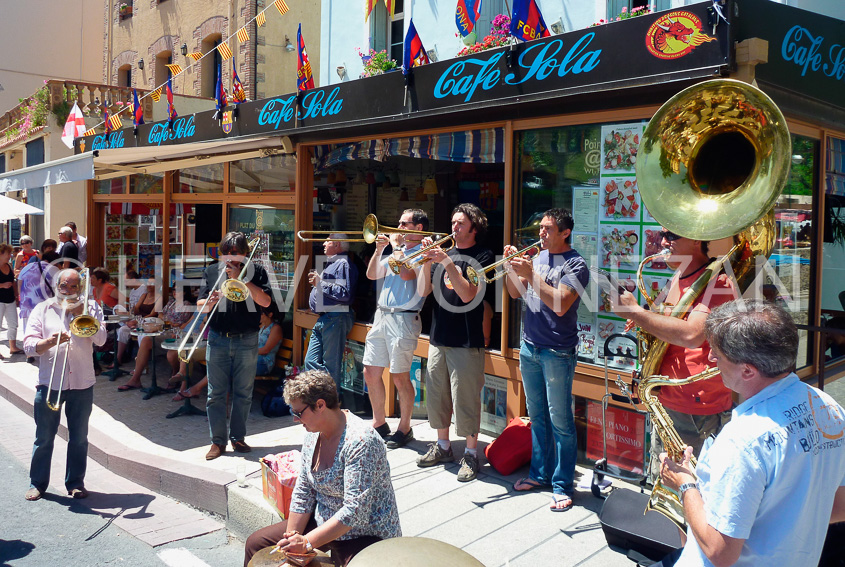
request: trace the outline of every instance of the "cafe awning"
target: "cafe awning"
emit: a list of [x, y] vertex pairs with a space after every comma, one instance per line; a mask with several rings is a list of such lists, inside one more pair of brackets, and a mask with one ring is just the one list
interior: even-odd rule
[[173, 170], [201, 164], [206, 165], [237, 159], [245, 159], [292, 152], [290, 140], [277, 136], [240, 139], [227, 139], [187, 144], [95, 150], [29, 167], [20, 169], [0, 175], [0, 193], [93, 179], [108, 179], [133, 174], [147, 174]]

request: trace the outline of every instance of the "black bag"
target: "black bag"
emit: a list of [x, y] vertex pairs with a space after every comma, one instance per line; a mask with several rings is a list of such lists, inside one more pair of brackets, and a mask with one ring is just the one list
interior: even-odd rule
[[285, 403], [283, 395], [284, 385], [284, 380], [271, 391], [265, 395], [261, 403], [262, 412], [265, 417], [281, 417], [286, 415], [290, 415], [290, 407]]
[[633, 550], [654, 561], [658, 561], [674, 550], [682, 547], [680, 534], [676, 525], [664, 515], [654, 511], [643, 514], [649, 499], [649, 495], [625, 489], [615, 489], [606, 499], [599, 515], [599, 519], [608, 544], [626, 551]]

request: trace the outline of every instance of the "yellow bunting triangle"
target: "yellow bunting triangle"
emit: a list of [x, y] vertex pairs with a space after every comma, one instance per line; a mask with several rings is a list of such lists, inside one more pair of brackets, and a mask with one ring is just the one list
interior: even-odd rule
[[166, 66], [173, 76], [180, 75], [183, 71], [183, 70], [179, 64], [168, 64]]
[[122, 128], [123, 124], [119, 114], [114, 114], [109, 117], [109, 124], [113, 130], [118, 130]]
[[239, 29], [236, 34], [239, 42], [241, 43], [245, 43], [249, 41], [249, 35], [245, 27], [244, 27], [240, 29]]
[[286, 14], [289, 10], [289, 8], [284, 0], [275, 0], [274, 4], [280, 13], [282, 15]]
[[151, 91], [150, 95], [154, 102], [158, 102], [160, 100], [162, 91], [162, 87], [159, 87], [153, 91]]
[[263, 27], [266, 23], [266, 16], [264, 12], [263, 11], [257, 15], [256, 18], [256, 23], [258, 27]]
[[220, 43], [216, 48], [220, 54], [223, 61], [227, 60], [233, 57], [233, 53], [229, 47], [227, 43]]
[[81, 135], [84, 137], [90, 136], [96, 134], [96, 130], [93, 128], [86, 131]]
[[193, 52], [188, 54], [188, 58], [189, 57], [195, 61], [197, 61], [202, 58], [203, 54], [202, 52]]

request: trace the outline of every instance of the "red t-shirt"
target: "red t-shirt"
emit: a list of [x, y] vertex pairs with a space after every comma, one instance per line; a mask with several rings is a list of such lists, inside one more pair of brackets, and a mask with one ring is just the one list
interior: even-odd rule
[[[682, 386], [661, 388], [658, 397], [661, 404], [668, 409], [692, 415], [713, 415], [730, 409], [732, 405], [732, 392], [723, 384], [721, 375], [709, 379]], [[709, 344], [705, 341], [699, 348], [688, 348], [669, 344], [659, 370], [660, 374], [675, 379], [684, 379], [696, 374], [713, 365], [708, 359], [710, 351]], [[690, 312], [709, 313], [713, 308], [737, 298], [732, 282], [724, 273], [713, 280], [694, 303]], [[679, 282], [681, 296], [700, 274], [695, 274]]]
[[106, 305], [113, 308], [118, 304], [118, 300], [110, 295], [115, 288], [114, 284], [109, 283], [105, 283], [102, 288], [102, 298], [100, 298], [95, 289], [94, 294], [96, 301], [101, 301]]

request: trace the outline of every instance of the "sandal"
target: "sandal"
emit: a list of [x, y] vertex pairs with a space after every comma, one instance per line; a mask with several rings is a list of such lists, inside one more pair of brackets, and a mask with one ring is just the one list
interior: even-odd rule
[[540, 488], [541, 484], [535, 481], [529, 477], [524, 477], [516, 481], [513, 486], [513, 489], [518, 492], [524, 492]]
[[551, 512], [563, 512], [567, 511], [571, 509], [574, 503], [571, 497], [567, 495], [563, 494], [553, 494], [553, 502], [550, 507]]
[[123, 385], [118, 387], [117, 390], [122, 392], [141, 389], [142, 386], [137, 386], [126, 384]]
[[180, 372], [178, 372], [171, 377], [169, 381], [169, 385], [177, 384], [181, 382], [184, 382], [187, 378], [185, 375]]

